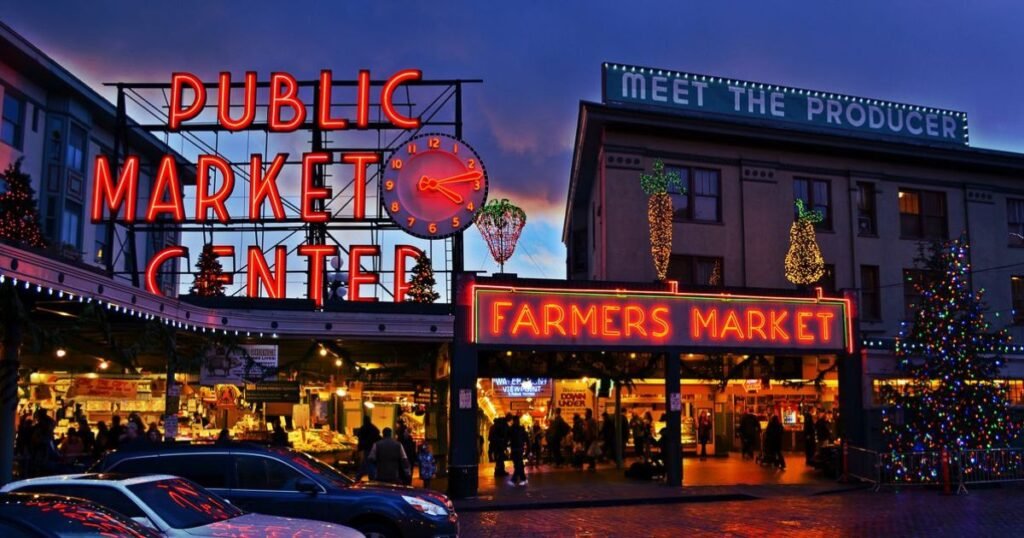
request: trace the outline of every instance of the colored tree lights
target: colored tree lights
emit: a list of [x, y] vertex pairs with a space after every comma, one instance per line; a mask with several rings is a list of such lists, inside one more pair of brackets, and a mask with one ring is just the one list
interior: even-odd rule
[[513, 254], [519, 238], [526, 221], [526, 215], [524, 211], [505, 199], [493, 200], [480, 208], [475, 217], [475, 223], [488, 246], [490, 253], [503, 272], [504, 264]]
[[230, 275], [224, 274], [223, 267], [217, 258], [221, 255], [233, 255], [235, 249], [230, 246], [217, 246], [205, 245], [195, 266], [198, 272], [191, 287], [191, 293], [203, 297], [224, 296], [224, 286], [231, 283], [232, 279]]
[[672, 248], [672, 237], [673, 205], [668, 190], [674, 186], [682, 192], [681, 181], [678, 172], [665, 170], [664, 163], [660, 160], [656, 160], [653, 164], [652, 174], [641, 174], [640, 179], [641, 187], [648, 196], [648, 218], [652, 256], [658, 280], [665, 280]]
[[[970, 284], [969, 245], [963, 237], [935, 250], [936, 264], [943, 272], [939, 277], [920, 286], [920, 306], [909, 325], [904, 327], [896, 346], [899, 368], [911, 378], [902, 386], [889, 387], [884, 394], [889, 406], [883, 410], [883, 433], [891, 453], [1004, 448], [1019, 435], [1019, 424], [1011, 420], [1006, 389], [994, 381], [1003, 363], [1000, 352], [1010, 339], [1004, 330], [992, 332], [984, 317], [983, 291], [973, 292]], [[893, 457], [886, 463], [897, 481], [935, 481], [935, 470], [926, 466], [910, 466], [904, 458]], [[1008, 471], [1010, 466], [1020, 466], [1020, 461], [1003, 461], [998, 465], [985, 465], [986, 458], [975, 459], [963, 458], [964, 466], [985, 466], [988, 473], [1000, 474]]]
[[5, 185], [5, 192], [0, 193], [0, 239], [28, 245], [34, 247], [45, 247], [46, 243], [41, 233], [37, 205], [33, 198], [34, 194], [29, 181], [29, 176], [21, 171], [21, 159], [9, 164], [7, 169], [0, 175], [0, 179]]
[[819, 281], [824, 274], [824, 260], [816, 240], [815, 224], [822, 221], [823, 217], [819, 211], [806, 209], [802, 198], [795, 201], [798, 214], [790, 229], [790, 246], [785, 258], [785, 277], [791, 282], [797, 285], [809, 285]]
[[433, 303], [441, 296], [434, 290], [435, 283], [435, 279], [430, 258], [424, 253], [420, 253], [412, 270], [413, 275], [406, 296], [406, 300], [411, 302], [426, 303]]

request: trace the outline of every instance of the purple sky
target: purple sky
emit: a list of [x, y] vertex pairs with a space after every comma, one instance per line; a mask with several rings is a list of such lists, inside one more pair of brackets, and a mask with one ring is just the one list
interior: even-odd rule
[[[1024, 107], [1016, 89], [1024, 85], [1024, 32], [1020, 31], [1024, 5], [1008, 1], [973, 2], [925, 1], [883, 2], [694, 2], [319, 2], [285, 10], [293, 2], [118, 2], [93, 0], [61, 2], [4, 2], [0, 18], [91, 85], [119, 80], [168, 82], [171, 71], [187, 70], [213, 81], [220, 70], [257, 70], [263, 80], [271, 70], [287, 71], [301, 78], [314, 78], [321, 68], [332, 68], [338, 78], [350, 78], [362, 67], [382, 76], [404, 67], [422, 68], [425, 78], [482, 78], [486, 82], [466, 94], [466, 136], [486, 160], [495, 195], [511, 198], [527, 209], [530, 219], [517, 253], [507, 270], [530, 276], [563, 277], [565, 253], [560, 236], [578, 101], [600, 99], [600, 66], [603, 61], [639, 64], [967, 111], [973, 146], [1018, 151], [1024, 138]], [[475, 230], [468, 233], [467, 269], [496, 270]]]

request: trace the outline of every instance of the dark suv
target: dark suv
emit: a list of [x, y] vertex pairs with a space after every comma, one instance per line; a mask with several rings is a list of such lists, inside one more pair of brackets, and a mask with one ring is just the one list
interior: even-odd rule
[[315, 519], [350, 526], [373, 538], [454, 537], [458, 535], [457, 516], [449, 499], [440, 493], [399, 485], [357, 482], [311, 456], [290, 450], [243, 444], [233, 444], [222, 446], [177, 446], [135, 451], [118, 451], [105, 456], [92, 470], [130, 474], [170, 474], [190, 479], [246, 510], [269, 515]]

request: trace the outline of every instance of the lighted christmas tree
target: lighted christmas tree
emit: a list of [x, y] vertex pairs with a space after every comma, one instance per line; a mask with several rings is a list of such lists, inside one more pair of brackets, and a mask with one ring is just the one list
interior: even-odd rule
[[424, 253], [417, 257], [416, 263], [412, 270], [413, 275], [411, 280], [409, 289], [406, 295], [406, 301], [422, 303], [433, 303], [441, 296], [433, 289], [436, 283], [433, 272], [431, 260]]
[[8, 165], [7, 169], [0, 175], [0, 181], [5, 182], [5, 192], [0, 193], [0, 239], [35, 247], [45, 247], [46, 243], [40, 228], [38, 210], [29, 176], [21, 171], [21, 159]]
[[190, 290], [192, 294], [203, 297], [224, 296], [224, 272], [221, 264], [217, 256], [213, 251], [212, 245], [208, 244], [204, 246], [195, 266], [198, 271]]
[[681, 186], [681, 180], [678, 172], [665, 170], [664, 163], [660, 160], [656, 160], [653, 164], [652, 174], [641, 174], [640, 179], [641, 187], [648, 196], [648, 218], [652, 257], [655, 267], [658, 280], [662, 280], [666, 278], [672, 247], [673, 204], [668, 191], [675, 186], [681, 194], [685, 194], [685, 190]]
[[824, 260], [816, 240], [815, 224], [824, 220], [821, 212], [814, 210], [807, 210], [802, 199], [795, 200], [798, 214], [790, 229], [790, 246], [785, 258], [785, 276], [792, 283], [803, 286], [818, 282], [824, 274]]
[[[935, 250], [933, 265], [941, 269], [941, 274], [917, 287], [921, 296], [918, 308], [911, 322], [904, 325], [896, 349], [900, 369], [910, 380], [904, 385], [889, 388], [884, 395], [889, 405], [883, 412], [883, 433], [890, 452], [897, 453], [949, 450], [1005, 448], [1018, 434], [1020, 426], [1011, 419], [1006, 389], [993, 381], [1004, 363], [1001, 354], [1010, 340], [1004, 330], [992, 331], [984, 316], [983, 290], [974, 293], [971, 288], [967, 241], [962, 237]], [[886, 464], [897, 481], [936, 481], [937, 468], [910, 464], [908, 459], [892, 456]], [[967, 458], [964, 466], [978, 466], [998, 475], [1021, 463], [1017, 459]]]

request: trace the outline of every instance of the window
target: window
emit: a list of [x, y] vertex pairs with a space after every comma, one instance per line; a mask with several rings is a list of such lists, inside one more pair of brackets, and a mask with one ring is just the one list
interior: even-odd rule
[[[146, 482], [128, 486], [128, 489], [171, 527], [177, 529], [191, 528], [210, 524], [241, 516], [243, 512], [225, 501], [202, 490], [188, 480], [176, 479], [163, 480]], [[197, 461], [203, 458], [190, 458]]]
[[226, 455], [203, 454], [199, 453], [195, 457], [185, 456], [163, 456], [156, 458], [137, 458], [123, 461], [111, 468], [111, 472], [130, 474], [167, 474], [184, 477], [197, 483], [206, 488], [227, 489], [226, 475], [230, 461]]
[[947, 223], [946, 198], [943, 192], [914, 190], [901, 188], [898, 193], [900, 214], [901, 237], [911, 239], [948, 239]]
[[824, 264], [824, 272], [822, 276], [814, 285], [819, 286], [826, 292], [834, 294], [836, 292], [835, 265], [833, 264]]
[[1007, 215], [1009, 242], [1009, 246], [1024, 246], [1024, 200], [1018, 199], [1007, 199]]
[[85, 499], [92, 502], [131, 518], [138, 517], [146, 517], [145, 513], [130, 499], [120, 491], [113, 487], [67, 484], [61, 485], [53, 484], [49, 485], [41, 484], [18, 489], [17, 491], [29, 493], [48, 493]]
[[95, 255], [94, 262], [100, 264], [105, 263], [105, 256], [109, 253], [106, 244], [107, 239], [106, 236], [108, 224], [106, 223], [102, 223], [95, 226], [94, 247]]
[[85, 171], [85, 158], [87, 147], [87, 139], [85, 130], [76, 125], [72, 125], [70, 131], [68, 138], [67, 145], [66, 164], [69, 169], [84, 173]]
[[881, 314], [880, 289], [879, 276], [879, 267], [870, 265], [862, 265], [860, 269], [861, 273], [860, 294], [861, 301], [860, 310], [862, 317], [869, 320], [881, 320]]
[[876, 213], [875, 198], [876, 192], [874, 183], [866, 182], [858, 182], [857, 187], [858, 221], [858, 233], [861, 235], [877, 235], [876, 220]]
[[299, 481], [305, 478], [302, 474], [284, 464], [270, 458], [255, 456], [235, 456], [237, 474], [236, 489], [286, 491], [297, 491], [296, 487]]
[[1011, 277], [1011, 291], [1014, 325], [1024, 325], [1024, 276], [1018, 276], [1016, 275]]
[[62, 219], [62, 224], [61, 239], [62, 243], [74, 246], [76, 248], [80, 248], [81, 244], [80, 238], [81, 234], [82, 207], [81, 204], [68, 201], [65, 205], [65, 210]]
[[721, 222], [721, 188], [720, 171], [711, 169], [670, 167], [665, 170], [677, 172], [680, 178], [680, 186], [671, 186], [669, 190], [673, 203], [674, 221]]
[[913, 319], [920, 304], [921, 293], [918, 288], [926, 288], [938, 275], [925, 270], [915, 269], [903, 269], [903, 286], [905, 313], [905, 319], [909, 320]]
[[[822, 180], [802, 178], [795, 178], [793, 183], [794, 187], [794, 201], [798, 199], [803, 200], [806, 210], [816, 210], [821, 212], [823, 220], [814, 227], [819, 230], [833, 230], [832, 220], [830, 182], [826, 180]], [[794, 206], [794, 219], [798, 215]]]
[[681, 255], [672, 255], [670, 260], [667, 278], [678, 281], [681, 286], [705, 286], [720, 287], [724, 285], [723, 259], [719, 257], [704, 257]]
[[25, 101], [8, 92], [4, 94], [2, 113], [2, 123], [0, 123], [0, 141], [1, 141], [21, 151], [23, 143], [25, 115]]

